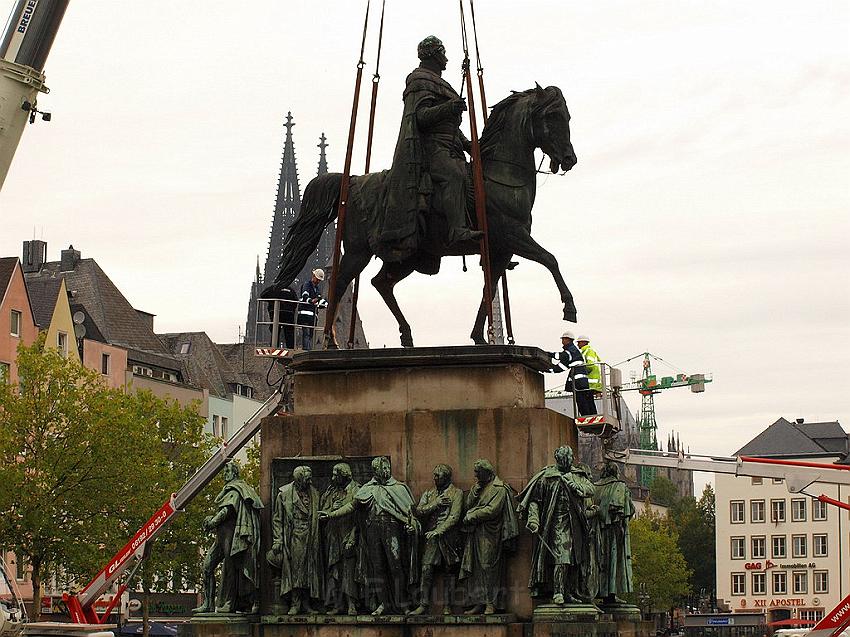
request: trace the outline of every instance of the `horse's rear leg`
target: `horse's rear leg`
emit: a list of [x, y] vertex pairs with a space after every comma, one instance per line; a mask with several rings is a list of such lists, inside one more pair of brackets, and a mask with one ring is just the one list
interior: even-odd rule
[[[367, 250], [355, 250], [349, 246], [340, 261], [336, 284], [333, 304], [328, 306], [325, 317], [326, 325], [329, 320], [332, 325], [329, 338], [325, 341], [325, 349], [339, 349], [336, 337], [336, 317], [340, 301], [352, 280], [365, 269], [373, 255]], [[356, 319], [352, 315], [352, 320]]]
[[563, 319], [573, 323], [577, 322], [577, 312], [572, 295], [560, 272], [557, 260], [553, 255], [541, 246], [527, 233], [523, 233], [513, 237], [512, 247], [516, 255], [541, 264], [549, 270], [558, 288], [563, 306]]
[[405, 262], [400, 263], [384, 263], [375, 277], [370, 281], [381, 296], [397, 321], [399, 326], [400, 339], [402, 347], [413, 347], [413, 340], [410, 326], [402, 312], [393, 293], [394, 286], [413, 272], [415, 268]]

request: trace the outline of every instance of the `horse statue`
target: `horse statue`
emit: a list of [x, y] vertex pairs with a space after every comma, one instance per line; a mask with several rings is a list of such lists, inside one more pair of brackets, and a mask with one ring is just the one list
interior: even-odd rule
[[[550, 172], [568, 171], [578, 162], [570, 140], [569, 112], [561, 90], [553, 85], [544, 89], [537, 84], [533, 89], [514, 93], [494, 106], [480, 140], [480, 146], [486, 198], [486, 217], [488, 225], [492, 294], [515, 255], [537, 262], [549, 270], [560, 293], [565, 321], [576, 322], [576, 310], [572, 296], [560, 272], [556, 258], [533, 239], [530, 233], [536, 186], [535, 150], [539, 148], [550, 157]], [[279, 273], [273, 283], [261, 293], [261, 298], [279, 298], [279, 293], [290, 285], [316, 248], [324, 230], [337, 216], [342, 173], [329, 173], [315, 178], [306, 186], [299, 215], [293, 223], [284, 244]], [[342, 241], [344, 249], [337, 273], [334, 293], [329, 295], [333, 302], [327, 309], [325, 321], [333, 323], [339, 302], [351, 281], [363, 271], [375, 253], [370, 244], [370, 233], [374, 231], [382, 191], [385, 187], [387, 171], [351, 177]], [[439, 241], [423, 241], [417, 253], [400, 261], [384, 259], [381, 269], [371, 281], [397, 320], [402, 347], [414, 347], [411, 329], [393, 294], [394, 286], [415, 271], [433, 275], [438, 270], [441, 257], [480, 253], [480, 242], [451, 246]], [[470, 336], [475, 344], [487, 344], [484, 334], [486, 307], [484, 295]], [[334, 334], [326, 345], [334, 350], [337, 345]]]

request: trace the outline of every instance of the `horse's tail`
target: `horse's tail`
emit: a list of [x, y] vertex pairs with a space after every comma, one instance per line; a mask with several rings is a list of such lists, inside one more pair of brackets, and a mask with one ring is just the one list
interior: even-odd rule
[[342, 177], [342, 173], [328, 173], [312, 179], [306, 186], [299, 214], [290, 227], [284, 242], [278, 273], [273, 286], [278, 289], [289, 286], [301, 270], [308, 259], [315, 251], [326, 226], [336, 218], [338, 210], [339, 194]]

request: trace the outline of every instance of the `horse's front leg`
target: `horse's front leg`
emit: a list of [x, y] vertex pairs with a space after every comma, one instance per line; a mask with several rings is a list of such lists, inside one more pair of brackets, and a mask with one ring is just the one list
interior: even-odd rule
[[371, 280], [372, 284], [379, 293], [398, 322], [399, 327], [401, 346], [406, 347], [413, 347], [413, 340], [410, 326], [402, 312], [393, 293], [394, 286], [413, 272], [415, 268], [411, 263], [406, 262], [400, 263], [384, 263], [375, 277]]
[[521, 232], [510, 237], [515, 241], [512, 245], [515, 254], [522, 257], [540, 264], [549, 270], [558, 288], [563, 306], [563, 319], [573, 323], [577, 322], [577, 312], [572, 295], [560, 272], [557, 260], [553, 255], [541, 246], [526, 232]]

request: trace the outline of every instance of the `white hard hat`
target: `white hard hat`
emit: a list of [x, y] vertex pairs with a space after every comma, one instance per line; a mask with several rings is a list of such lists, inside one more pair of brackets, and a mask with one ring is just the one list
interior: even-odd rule
[[312, 270], [312, 275], [316, 277], [319, 281], [323, 281], [325, 277], [325, 274], [323, 270], [319, 268]]
[[584, 335], [579, 335], [575, 340], [580, 342], [582, 341], [589, 342], [590, 340], [588, 336]]
[[574, 332], [570, 331], [565, 331], [562, 335], [561, 339], [562, 338], [569, 338], [575, 340]]

